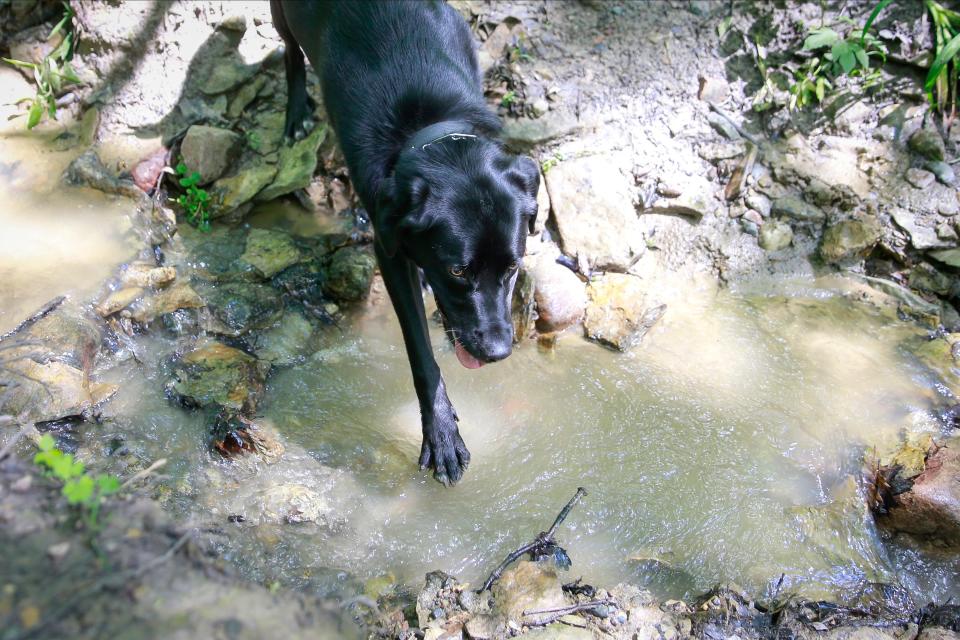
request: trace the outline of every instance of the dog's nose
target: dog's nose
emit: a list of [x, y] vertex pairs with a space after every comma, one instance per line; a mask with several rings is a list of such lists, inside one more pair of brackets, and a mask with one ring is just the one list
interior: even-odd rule
[[512, 325], [504, 327], [494, 327], [478, 333], [478, 343], [482, 350], [483, 361], [489, 362], [494, 362], [505, 359], [512, 353], [513, 335]]

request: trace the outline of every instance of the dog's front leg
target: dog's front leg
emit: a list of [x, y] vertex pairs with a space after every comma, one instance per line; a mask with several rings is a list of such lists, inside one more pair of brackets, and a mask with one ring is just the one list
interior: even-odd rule
[[437, 480], [448, 486], [460, 480], [470, 461], [470, 455], [459, 433], [457, 424], [458, 418], [447, 394], [440, 370], [434, 358], [430, 340], [417, 267], [414, 263], [398, 253], [393, 257], [387, 256], [376, 242], [377, 256], [383, 278], [400, 323], [421, 411], [423, 438], [419, 463], [421, 469], [432, 468]]

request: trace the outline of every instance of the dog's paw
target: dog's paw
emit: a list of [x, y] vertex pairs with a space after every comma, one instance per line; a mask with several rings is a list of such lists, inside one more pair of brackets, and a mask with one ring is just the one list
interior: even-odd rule
[[461, 479], [470, 462], [470, 455], [458, 431], [455, 419], [451, 419], [448, 424], [432, 425], [424, 430], [424, 435], [419, 462], [421, 470], [432, 469], [434, 478], [446, 486], [451, 486]]
[[303, 139], [308, 136], [313, 129], [317, 126], [317, 120], [314, 113], [316, 108], [316, 103], [308, 96], [306, 100], [298, 102], [296, 105], [291, 106], [288, 112], [285, 124], [284, 135], [285, 141], [290, 144]]

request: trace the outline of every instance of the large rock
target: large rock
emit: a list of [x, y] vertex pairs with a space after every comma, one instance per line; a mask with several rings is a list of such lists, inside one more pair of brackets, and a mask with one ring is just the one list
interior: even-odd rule
[[626, 270], [637, 256], [646, 249], [631, 192], [631, 182], [613, 162], [600, 155], [560, 162], [545, 175], [553, 211], [564, 252], [571, 255], [585, 258], [590, 265], [599, 269]]
[[365, 298], [368, 294], [376, 266], [376, 261], [369, 247], [352, 246], [340, 249], [335, 253], [327, 270], [323, 286], [324, 292], [335, 300], [343, 302], [354, 302]]
[[939, 445], [937, 449], [928, 455], [924, 472], [913, 479], [912, 489], [896, 496], [888, 515], [880, 517], [878, 521], [881, 525], [894, 531], [908, 533], [915, 537], [955, 551], [960, 550], [960, 437], [955, 436]]
[[492, 593], [495, 604], [495, 613], [502, 618], [524, 624], [538, 624], [552, 614], [524, 615], [528, 612], [563, 607], [568, 605], [561, 587], [561, 582], [555, 569], [536, 562], [522, 561], [505, 571], [492, 588]]
[[170, 266], [158, 267], [152, 264], [145, 262], [132, 262], [126, 266], [120, 275], [121, 282], [124, 286], [131, 287], [161, 287], [167, 285], [175, 280], [177, 273], [175, 268]]
[[776, 252], [791, 245], [793, 238], [793, 232], [791, 227], [787, 222], [776, 219], [772, 219], [763, 224], [760, 228], [758, 237], [759, 245], [765, 250], [769, 252]]
[[587, 301], [585, 284], [569, 269], [557, 263], [554, 255], [546, 252], [538, 256], [529, 273], [534, 285], [534, 296], [537, 313], [536, 327], [539, 332], [544, 333], [561, 331], [582, 319]]
[[807, 222], [818, 222], [823, 221], [826, 217], [825, 213], [817, 207], [806, 202], [801, 198], [791, 195], [786, 195], [773, 201], [771, 207], [771, 214], [790, 218], [798, 221]]
[[543, 117], [535, 119], [522, 118], [508, 120], [504, 125], [501, 136], [505, 143], [513, 150], [522, 152], [554, 139], [580, 131], [584, 128], [581, 122], [576, 118], [559, 111], [552, 111]]
[[587, 337], [606, 345], [624, 351], [637, 344], [647, 332], [662, 316], [666, 309], [666, 305], [651, 303], [648, 299], [646, 290], [641, 279], [635, 276], [624, 274], [608, 273], [591, 281], [587, 288], [588, 303], [584, 323], [584, 327]]
[[925, 158], [932, 161], [943, 161], [945, 157], [945, 145], [941, 136], [935, 131], [931, 129], [921, 129], [912, 135], [908, 142], [908, 146], [912, 151]]
[[292, 145], [281, 147], [277, 173], [272, 183], [261, 191], [256, 197], [256, 201], [267, 201], [292, 192], [298, 189], [304, 189], [309, 185], [317, 166], [317, 153], [326, 136], [327, 129], [326, 125], [321, 124], [308, 136]]
[[185, 164], [189, 172], [196, 172], [200, 174], [200, 185], [206, 185], [221, 177], [233, 162], [240, 147], [242, 138], [236, 133], [226, 129], [204, 125], [193, 125], [188, 130], [182, 142], [180, 150]]
[[882, 235], [881, 226], [874, 217], [865, 217], [860, 219], [846, 220], [828, 227], [824, 233], [820, 247], [820, 256], [826, 263], [837, 263], [852, 259], [858, 259], [864, 257], [879, 241]]
[[298, 262], [301, 257], [299, 250], [289, 234], [279, 231], [255, 228], [251, 230], [248, 236], [245, 253], [241, 256], [241, 260], [251, 265], [262, 275], [266, 278], [271, 278], [280, 272]]
[[923, 224], [916, 214], [904, 208], [894, 207], [891, 211], [891, 216], [898, 226], [909, 234], [912, 246], [916, 249], [923, 251], [928, 249], [952, 247], [957, 243], [938, 238], [935, 227], [928, 224]]
[[256, 329], [261, 329], [271, 325], [279, 319], [283, 309], [282, 299], [274, 288], [261, 284], [241, 282], [232, 282], [211, 287], [204, 295], [210, 314], [205, 323], [205, 329], [222, 335], [239, 336]]
[[5, 368], [14, 375], [4, 374], [0, 381], [0, 414], [19, 416], [25, 414], [29, 421], [46, 421], [81, 415], [110, 398], [117, 390], [119, 386], [112, 384], [91, 382], [85, 372], [63, 362], [53, 361], [39, 363], [26, 357], [5, 363]]
[[222, 178], [216, 181], [210, 191], [212, 203], [211, 210], [211, 217], [216, 218], [232, 212], [253, 199], [260, 191], [273, 182], [278, 170], [277, 165], [264, 163], [261, 159], [247, 163], [240, 167], [234, 175]]
[[511, 315], [514, 328], [514, 343], [517, 344], [529, 336], [533, 328], [534, 322], [536, 305], [534, 296], [535, 288], [533, 277], [530, 273], [530, 269], [535, 262], [536, 258], [531, 256], [524, 259], [516, 280], [513, 295]]
[[178, 396], [182, 402], [195, 406], [220, 406], [252, 413], [263, 392], [265, 372], [266, 367], [255, 358], [239, 350], [217, 342], [208, 342], [183, 355], [174, 365], [174, 379], [168, 383], [168, 388]]
[[288, 312], [275, 327], [259, 335], [257, 342], [256, 356], [262, 360], [275, 365], [288, 365], [292, 364], [302, 357], [312, 335], [313, 328], [309, 321], [300, 314]]
[[201, 308], [205, 305], [197, 293], [187, 282], [177, 282], [154, 295], [143, 299], [131, 307], [131, 315], [134, 320], [143, 323], [150, 323], [157, 317], [183, 309]]

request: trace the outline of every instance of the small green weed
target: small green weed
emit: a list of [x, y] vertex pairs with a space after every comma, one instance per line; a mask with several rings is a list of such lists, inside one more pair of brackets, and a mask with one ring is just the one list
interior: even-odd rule
[[81, 509], [84, 521], [90, 531], [94, 531], [99, 527], [98, 518], [103, 498], [118, 492], [120, 488], [119, 480], [112, 476], [100, 474], [93, 476], [86, 472], [83, 463], [76, 461], [72, 454], [67, 454], [56, 448], [54, 438], [49, 434], [44, 434], [38, 441], [39, 452], [34, 456], [34, 463], [44, 468], [48, 476], [63, 483], [62, 493], [69, 503]]
[[844, 35], [831, 27], [823, 26], [809, 30], [802, 50], [814, 52], [813, 56], [806, 60], [794, 74], [794, 83], [788, 88], [791, 95], [789, 105], [791, 109], [803, 108], [815, 102], [823, 102], [828, 92], [833, 90], [836, 79], [842, 76], [861, 79], [863, 88], [867, 89], [882, 82], [879, 68], [871, 68], [871, 58], [879, 58], [881, 65], [886, 61], [887, 49], [879, 39], [869, 32], [877, 16], [893, 0], [882, 0], [875, 7], [864, 26], [860, 28], [847, 18], [841, 18], [841, 22], [846, 23], [849, 28]]
[[259, 151], [262, 143], [259, 133], [256, 131], [248, 131], [246, 134], [247, 146], [254, 151]]
[[74, 11], [68, 2], [63, 2], [64, 14], [60, 21], [55, 25], [48, 36], [48, 41], [62, 32], [62, 39], [55, 49], [45, 56], [39, 64], [15, 59], [3, 58], [5, 62], [18, 67], [32, 69], [37, 90], [34, 97], [21, 99], [17, 102], [31, 102], [27, 119], [27, 128], [32, 129], [40, 122], [45, 113], [52, 119], [56, 116], [56, 97], [67, 84], [78, 84], [82, 81], [76, 74], [71, 64], [78, 36], [78, 30], [74, 22]]
[[189, 223], [193, 224], [202, 231], [210, 231], [209, 206], [209, 194], [203, 189], [197, 186], [201, 176], [197, 171], [190, 172], [182, 160], [176, 166], [176, 173], [179, 177], [179, 183], [186, 191], [178, 197], [177, 201], [183, 209]]
[[956, 114], [958, 83], [960, 68], [960, 14], [945, 7], [933, 0], [924, 0], [930, 15], [935, 37], [935, 57], [926, 78], [925, 87], [930, 103], [951, 120]]
[[546, 159], [541, 162], [541, 170], [544, 175], [554, 167], [558, 165], [563, 159], [562, 154], [554, 154], [554, 155]]
[[517, 100], [517, 93], [513, 90], [508, 90], [504, 95], [501, 100], [501, 106], [508, 107], [512, 104]]

